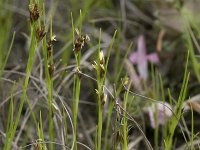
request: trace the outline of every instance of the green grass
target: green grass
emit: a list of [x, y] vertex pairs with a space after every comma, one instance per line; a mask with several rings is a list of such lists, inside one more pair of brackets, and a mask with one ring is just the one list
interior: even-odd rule
[[187, 85], [188, 87], [189, 74], [187, 70], [189, 55], [189, 51], [188, 53], [186, 63], [186, 67], [184, 75], [184, 77], [181, 90], [180, 93], [176, 106], [175, 111], [176, 116], [173, 116], [170, 122], [170, 125], [168, 126], [169, 130], [168, 136], [166, 140], [165, 141], [165, 148], [168, 150], [170, 150], [171, 149], [173, 144], [172, 144], [174, 133], [175, 130], [183, 114], [182, 115], [183, 111], [183, 105], [186, 95]]
[[9, 150], [11, 146], [11, 142], [13, 139], [17, 128], [17, 124], [18, 125], [22, 110], [25, 100], [26, 96], [26, 93], [28, 85], [29, 80], [31, 73], [32, 66], [33, 62], [33, 59], [35, 54], [35, 50], [37, 46], [35, 36], [35, 31], [34, 33], [35, 28], [34, 25], [31, 25], [31, 36], [30, 34], [31, 39], [30, 48], [30, 52], [27, 65], [26, 70], [26, 76], [23, 87], [23, 92], [21, 98], [20, 103], [17, 114], [16, 118], [13, 122], [10, 132], [6, 138], [5, 143], [4, 150]]
[[[5, 0], [4, 0], [0, 2], [0, 9], [1, 7], [0, 14], [0, 20], [1, 24], [0, 33], [2, 35], [4, 35], [0, 37], [0, 54], [1, 52], [0, 59], [0, 77], [2, 76], [4, 68], [5, 68], [6, 64], [12, 48], [15, 36], [15, 32], [11, 34], [13, 34], [13, 35], [11, 43], [9, 43], [9, 39], [10, 33], [9, 31], [11, 30], [12, 22], [12, 13], [7, 10], [3, 9], [4, 3], [9, 3], [9, 1]], [[10, 46], [8, 49], [9, 44]]]

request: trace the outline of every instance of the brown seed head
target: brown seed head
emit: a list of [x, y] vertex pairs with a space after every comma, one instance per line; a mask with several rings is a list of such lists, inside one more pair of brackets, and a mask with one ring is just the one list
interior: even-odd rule
[[39, 12], [37, 4], [32, 4], [30, 5], [29, 6], [30, 19], [31, 23], [32, 23], [37, 21], [40, 15]]
[[47, 43], [47, 58], [50, 58], [53, 54], [53, 42], [56, 41], [56, 35], [52, 35], [54, 36], [50, 37], [49, 41]]
[[34, 150], [41, 150], [42, 148], [41, 144], [42, 140], [41, 139], [37, 139], [33, 145], [34, 146]]
[[78, 37], [76, 38], [74, 44], [75, 42], [73, 50], [76, 54], [77, 53], [82, 49], [86, 42], [90, 40], [90, 39], [88, 35], [80, 35], [79, 31], [77, 30], [79, 29], [75, 29], [76, 33], [77, 33]]
[[51, 78], [53, 77], [53, 75], [55, 68], [54, 64], [49, 63], [48, 66], [48, 71]]
[[42, 40], [45, 35], [46, 35], [45, 26], [42, 26], [36, 29], [36, 37], [38, 41], [38, 42]]

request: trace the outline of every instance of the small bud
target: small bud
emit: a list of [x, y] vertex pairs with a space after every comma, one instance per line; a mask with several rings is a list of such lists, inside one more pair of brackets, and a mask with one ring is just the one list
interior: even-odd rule
[[75, 31], [78, 36], [80, 36], [80, 32], [79, 32], [78, 28], [75, 28]]
[[105, 104], [107, 100], [107, 96], [104, 92], [104, 88], [102, 86], [102, 89], [100, 93], [96, 88], [95, 91], [98, 96], [100, 96], [101, 105], [104, 106], [104, 104]]
[[105, 62], [104, 58], [104, 54], [103, 51], [100, 51], [99, 57], [100, 63], [100, 64], [104, 64]]
[[97, 64], [95, 60], [94, 63], [93, 62], [92, 66], [96, 71], [97, 69]]
[[84, 36], [85, 40], [86, 41], [90, 41], [90, 38], [87, 34]]
[[100, 77], [102, 78], [104, 75], [105, 74], [105, 70], [104, 65], [100, 64]]
[[98, 96], [99, 92], [96, 88], [95, 90], [95, 91]]
[[92, 66], [98, 73], [98, 69], [99, 71], [101, 79], [104, 75], [105, 73], [105, 68], [103, 64], [98, 65], [95, 60], [94, 63], [93, 62]]
[[125, 85], [127, 85], [129, 82], [129, 78], [128, 77], [124, 77], [122, 80], [122, 84]]
[[53, 35], [51, 38], [51, 42], [57, 41], [56, 40], [56, 35]]

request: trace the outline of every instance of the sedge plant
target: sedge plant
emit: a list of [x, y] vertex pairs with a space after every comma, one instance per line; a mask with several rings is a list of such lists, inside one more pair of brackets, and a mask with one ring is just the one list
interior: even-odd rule
[[100, 49], [101, 41], [101, 30], [100, 28], [99, 42], [98, 46], [97, 63], [95, 60], [93, 66], [96, 71], [97, 81], [97, 87], [96, 91], [97, 97], [98, 116], [98, 120], [97, 131], [96, 139], [95, 144], [96, 142], [96, 148], [97, 150], [101, 150], [102, 135], [102, 131], [103, 117], [102, 119], [103, 113], [103, 107], [106, 101], [107, 97], [107, 96], [105, 93], [105, 82], [107, 70], [109, 59], [114, 42], [117, 31], [115, 31], [109, 48], [107, 54], [107, 59], [105, 60], [103, 51]]
[[187, 70], [189, 55], [189, 50], [188, 52], [186, 61], [185, 70], [182, 86], [179, 97], [178, 98], [178, 99], [175, 110], [176, 117], [174, 114], [172, 117], [170, 121], [170, 124], [168, 126], [168, 134], [166, 139], [165, 137], [165, 149], [167, 150], [171, 150], [173, 145], [173, 142], [174, 132], [178, 124], [180, 119], [181, 119], [183, 111], [183, 104], [186, 96], [186, 92], [188, 84], [189, 77], [188, 68]]
[[[1, 52], [0, 59], [0, 77], [2, 76], [3, 72], [4, 69], [11, 51], [15, 35], [15, 32], [13, 35], [9, 50], [8, 48], [9, 44], [9, 39], [10, 33], [12, 22], [12, 15], [13, 15], [10, 11], [6, 10], [5, 11], [4, 5], [5, 3], [9, 3], [12, 1], [10, 0], [1, 0], [0, 3], [0, 23], [1, 21], [0, 35], [4, 35], [2, 36], [0, 36], [0, 54]], [[8, 49], [8, 51], [6, 50]]]
[[[73, 49], [75, 57], [76, 63], [76, 73], [74, 75], [73, 92], [73, 101], [72, 105], [73, 119], [74, 132], [73, 137], [73, 146], [72, 146], [74, 150], [77, 150], [77, 122], [78, 110], [79, 100], [80, 92], [81, 82], [81, 78], [80, 74], [81, 74], [80, 66], [81, 54], [81, 50], [87, 41], [89, 41], [89, 36], [87, 35], [82, 35], [82, 13], [80, 9], [80, 27], [79, 29], [75, 29], [74, 26], [72, 12], [71, 15], [72, 24], [73, 40]], [[77, 36], [76, 40], [75, 38], [75, 31], [77, 35]]]
[[4, 143], [4, 150], [8, 150], [11, 148], [11, 144], [15, 135], [16, 130], [19, 122], [22, 111], [23, 106], [25, 101], [27, 88], [28, 87], [29, 79], [31, 74], [32, 66], [34, 61], [35, 51], [37, 47], [38, 43], [36, 37], [36, 26], [38, 22], [37, 22], [39, 18], [39, 13], [37, 4], [31, 1], [30, 4], [29, 10], [30, 12], [30, 25], [31, 29], [30, 42], [29, 56], [27, 65], [26, 70], [26, 75], [25, 80], [23, 86], [23, 90], [21, 98], [19, 105], [18, 111], [15, 119], [12, 124], [11, 129], [7, 135]]

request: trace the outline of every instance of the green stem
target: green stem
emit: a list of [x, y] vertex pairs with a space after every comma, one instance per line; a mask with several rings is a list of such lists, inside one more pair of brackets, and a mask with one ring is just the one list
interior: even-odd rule
[[[80, 94], [81, 80], [79, 76], [80, 75], [75, 74], [74, 76], [74, 80], [73, 95], [73, 124], [74, 128], [73, 143], [73, 149], [76, 150], [77, 150], [77, 136], [76, 138], [77, 134], [77, 120], [78, 110], [79, 98]], [[80, 51], [79, 53], [75, 55], [76, 59], [76, 64], [78, 69], [80, 66]]]
[[[53, 118], [53, 104], [52, 106], [53, 102], [53, 82], [51, 78], [49, 78], [48, 83], [48, 97], [49, 103], [48, 101], [49, 105], [49, 137], [51, 142], [55, 141], [54, 140], [54, 133]], [[53, 147], [53, 143], [51, 143], [50, 146], [50, 150], [51, 150], [55, 149]]]
[[102, 108], [101, 99], [99, 99], [98, 106], [98, 135], [97, 139], [98, 137], [97, 142], [97, 150], [101, 150], [101, 143], [102, 129], [102, 111], [103, 113]]
[[20, 102], [17, 115], [15, 122], [12, 128], [11, 134], [8, 136], [7, 134], [5, 142], [4, 150], [10, 150], [12, 140], [13, 140], [15, 134], [20, 118], [23, 106], [24, 106], [25, 99], [26, 97], [26, 93], [29, 81], [29, 80], [31, 73], [33, 62], [34, 57], [35, 53], [35, 50], [37, 46], [37, 43], [35, 37], [35, 29], [34, 25], [32, 26], [31, 27], [31, 40], [29, 56], [27, 65], [26, 70], [26, 76], [23, 87], [23, 91]]
[[109, 103], [108, 114], [106, 124], [106, 128], [104, 140], [104, 150], [109, 148], [107, 146], [108, 144], [108, 135], [110, 126], [110, 122], [112, 113], [114, 106], [114, 100], [111, 100], [110, 105]]

